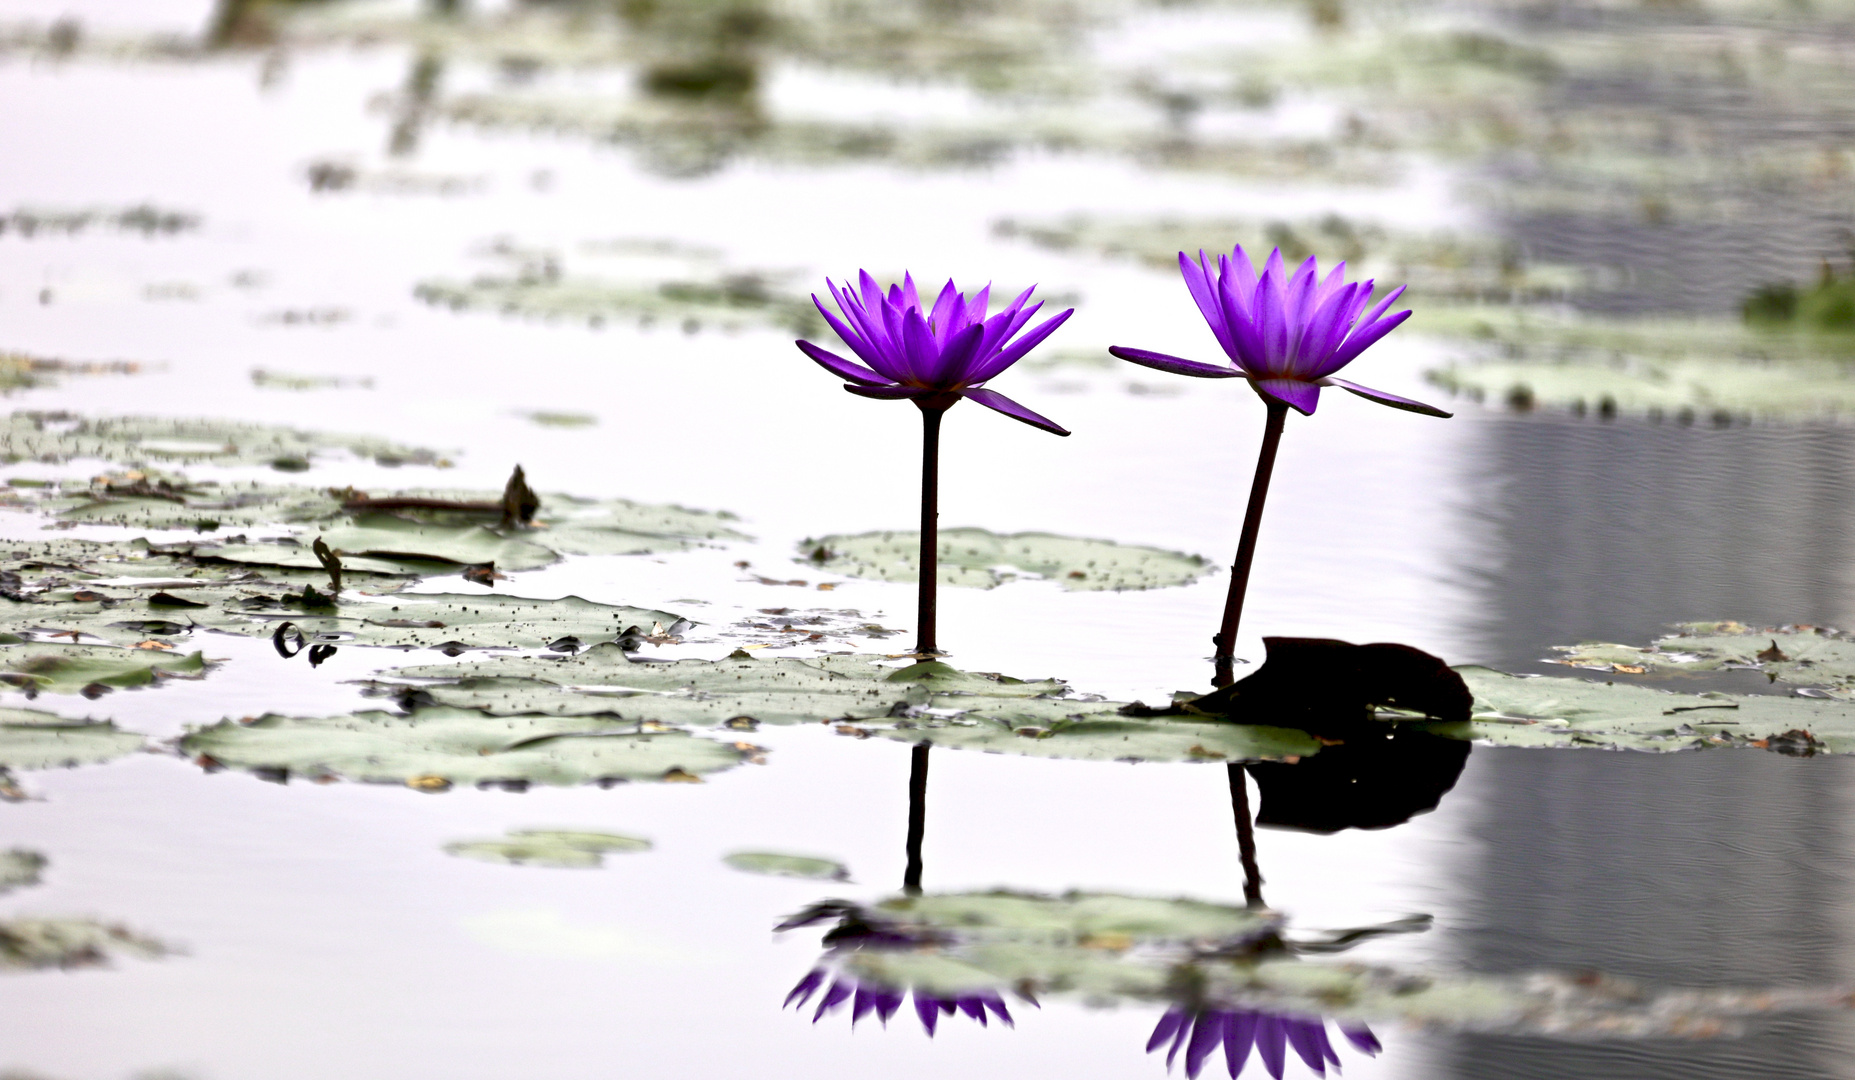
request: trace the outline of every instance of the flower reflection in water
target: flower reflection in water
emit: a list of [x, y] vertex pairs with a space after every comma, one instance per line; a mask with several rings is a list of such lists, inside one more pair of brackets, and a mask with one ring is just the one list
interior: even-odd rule
[[[1337, 1068], [1341, 1062], [1327, 1035], [1325, 1021], [1257, 1011], [1237, 1010], [1201, 1010], [1195, 1012], [1174, 1008], [1163, 1015], [1146, 1045], [1149, 1054], [1168, 1043], [1167, 1064], [1169, 1072], [1181, 1048], [1185, 1050], [1186, 1075], [1195, 1080], [1208, 1060], [1222, 1045], [1229, 1077], [1238, 1078], [1254, 1048], [1270, 1075], [1280, 1080], [1286, 1066], [1286, 1051], [1290, 1046], [1315, 1073], [1324, 1077], [1328, 1063]], [[1375, 1036], [1363, 1024], [1340, 1025], [1341, 1034], [1362, 1052], [1375, 1056], [1382, 1047]]]
[[[819, 967], [808, 973], [786, 997], [785, 1007], [802, 1007], [829, 981], [813, 1015], [813, 1024], [850, 1001], [852, 1026], [873, 1012], [884, 1026], [901, 1007], [908, 992], [877, 984], [867, 984], [844, 972], [832, 977], [827, 968]], [[988, 1023], [988, 1012], [1007, 1027], [1016, 1026], [1004, 1001], [996, 992], [979, 991], [953, 996], [935, 996], [918, 987], [913, 990], [914, 1009], [930, 1038], [935, 1034], [940, 1017], [962, 1013], [985, 1027]]]

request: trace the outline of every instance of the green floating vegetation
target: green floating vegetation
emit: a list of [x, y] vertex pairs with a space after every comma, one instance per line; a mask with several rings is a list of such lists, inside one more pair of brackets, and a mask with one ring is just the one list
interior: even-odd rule
[[1606, 416], [1626, 415], [1723, 425], [1760, 419], [1790, 422], [1845, 421], [1855, 413], [1855, 370], [1848, 365], [1846, 343], [1839, 335], [1763, 330], [1720, 319], [1616, 321], [1559, 317], [1517, 309], [1425, 310], [1413, 318], [1412, 329], [1450, 335], [1472, 343], [1484, 357], [1429, 371], [1430, 381], [1453, 392], [1520, 411], [1545, 408]]
[[102, 966], [118, 955], [156, 960], [170, 953], [169, 947], [158, 941], [132, 932], [123, 927], [83, 918], [18, 918], [0, 921], [0, 973]]
[[16, 848], [7, 850], [0, 850], [0, 895], [16, 889], [35, 885], [40, 882], [40, 876], [48, 861], [41, 853]]
[[0, 708], [0, 780], [11, 770], [33, 770], [103, 763], [136, 751], [145, 744], [142, 735], [118, 729], [112, 722], [78, 721], [39, 711], [15, 708]]
[[26, 240], [44, 236], [75, 236], [92, 230], [137, 233], [146, 237], [167, 236], [197, 229], [201, 221], [197, 214], [165, 209], [144, 203], [122, 208], [77, 208], [21, 207], [0, 216], [0, 237], [15, 236]]
[[1582, 288], [1582, 274], [1570, 267], [1527, 264], [1516, 242], [1495, 237], [1448, 233], [1418, 234], [1331, 214], [1312, 220], [1164, 217], [1128, 217], [1076, 214], [1057, 219], [1002, 219], [993, 226], [999, 236], [1022, 238], [1046, 249], [1132, 259], [1150, 267], [1177, 274], [1179, 252], [1195, 257], [1201, 249], [1214, 260], [1240, 243], [1258, 264], [1277, 247], [1291, 267], [1312, 256], [1324, 267], [1346, 260], [1350, 279], [1374, 278], [1390, 287], [1408, 285], [1412, 298], [1510, 302], [1560, 299]]
[[493, 716], [473, 710], [434, 706], [413, 709], [407, 716], [371, 710], [343, 716], [304, 718], [269, 714], [247, 721], [225, 721], [188, 734], [180, 743], [181, 751], [208, 766], [247, 770], [268, 779], [329, 778], [361, 782], [403, 784], [422, 791], [440, 791], [465, 784], [521, 789], [530, 785], [569, 786], [598, 782], [694, 782], [761, 753], [746, 743], [723, 743], [677, 731], [647, 732], [608, 716]]
[[1500, 746], [1669, 752], [1716, 747], [1751, 747], [1800, 756], [1855, 752], [1855, 702], [1766, 695], [1680, 694], [1645, 686], [1569, 678], [1516, 676], [1476, 667], [1456, 668], [1475, 696], [1472, 718], [1466, 723], [1421, 722], [1420, 726], [1438, 734]]
[[388, 466], [410, 465], [449, 466], [449, 461], [435, 451], [409, 447], [370, 437], [318, 434], [287, 428], [222, 420], [183, 420], [145, 417], [83, 418], [69, 413], [17, 411], [0, 424], [0, 460], [51, 462], [92, 459], [137, 467], [174, 462], [202, 462], [217, 465], [268, 465], [282, 472], [306, 471], [318, 456], [341, 452]]
[[489, 862], [562, 868], [596, 868], [602, 866], [605, 855], [649, 851], [653, 845], [648, 839], [591, 831], [525, 829], [511, 831], [502, 839], [451, 842], [442, 849], [448, 854]]
[[[1122, 703], [1053, 699], [1029, 699], [971, 707], [954, 718], [900, 721], [879, 730], [885, 738], [951, 748], [1070, 760], [1141, 762], [1201, 762], [1296, 761], [1319, 752], [1321, 743], [1305, 731], [1203, 718], [1167, 716], [1131, 717], [1121, 715]], [[935, 698], [935, 707], [960, 707], [964, 702], [955, 698]]]
[[208, 666], [201, 652], [179, 655], [160, 650], [39, 642], [0, 646], [0, 682], [31, 693], [82, 694], [93, 697], [109, 689], [145, 687], [165, 678], [198, 678], [204, 676]]
[[[939, 582], [944, 585], [989, 589], [1014, 580], [1038, 579], [1055, 581], [1068, 591], [1116, 591], [1158, 588], [1186, 584], [1214, 570], [1214, 565], [1202, 557], [1146, 547], [1043, 533], [997, 534], [978, 528], [954, 528], [940, 531], [937, 552]], [[829, 535], [800, 542], [802, 560], [831, 571], [855, 577], [897, 582], [918, 581], [920, 534], [912, 531], [887, 531], [848, 535]]]
[[768, 876], [837, 881], [849, 881], [849, 871], [841, 862], [820, 858], [768, 852], [737, 852], [725, 856], [722, 861], [729, 867], [743, 872]]
[[144, 370], [144, 365], [131, 361], [77, 361], [35, 356], [17, 352], [0, 350], [0, 394], [7, 394], [17, 390], [37, 388], [56, 385], [60, 375], [136, 374]]
[[1855, 689], [1855, 638], [1839, 630], [1806, 626], [1753, 627], [1733, 621], [1676, 623], [1671, 633], [1644, 647], [1595, 642], [1554, 648], [1562, 655], [1554, 661], [1576, 667], [1626, 674], [1653, 672], [1707, 672], [1734, 669], [1763, 672], [1771, 681], [1829, 690], [1841, 697]]

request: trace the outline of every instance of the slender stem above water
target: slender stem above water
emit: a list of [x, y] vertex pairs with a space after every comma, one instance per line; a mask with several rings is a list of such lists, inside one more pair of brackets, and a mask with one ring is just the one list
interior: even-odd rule
[[1245, 769], [1242, 764], [1232, 763], [1227, 766], [1229, 783], [1239, 848], [1240, 861], [1244, 876], [1244, 893], [1246, 904], [1252, 908], [1265, 907], [1260, 888], [1263, 882], [1257, 861], [1253, 826], [1248, 801]]
[[1234, 680], [1234, 649], [1265, 502], [1288, 406], [1273, 399], [1265, 398], [1267, 419], [1241, 535], [1220, 630], [1213, 640], [1215, 645], [1213, 686], [1229, 686]]
[[919, 402], [923, 418], [923, 445], [918, 607], [918, 630], [915, 653], [931, 655], [939, 652], [936, 635], [937, 597], [938, 450], [941, 421], [946, 409]]
[[925, 804], [929, 758], [931, 744], [924, 741], [912, 747], [909, 793], [909, 809], [906, 845], [906, 863], [903, 890], [909, 895], [920, 895], [923, 869], [921, 851], [925, 828]]

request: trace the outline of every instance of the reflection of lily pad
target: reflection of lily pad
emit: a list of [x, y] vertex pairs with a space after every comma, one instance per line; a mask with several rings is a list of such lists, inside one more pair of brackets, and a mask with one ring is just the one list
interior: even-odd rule
[[[1146, 589], [1186, 584], [1214, 569], [1203, 557], [1107, 541], [1058, 536], [1044, 533], [995, 534], [982, 529], [964, 528], [940, 531], [937, 554], [940, 584], [988, 589], [1018, 578], [1053, 579], [1070, 591]], [[857, 577], [899, 582], [917, 582], [920, 535], [915, 532], [898, 531], [828, 536], [801, 542], [804, 558], [830, 571]]]
[[444, 845], [448, 854], [492, 862], [565, 868], [592, 868], [602, 866], [604, 854], [650, 851], [652, 843], [644, 839], [599, 832], [531, 829], [510, 831], [505, 839], [455, 842]]
[[181, 461], [208, 462], [219, 465], [270, 465], [283, 471], [302, 471], [318, 456], [339, 450], [386, 465], [448, 465], [437, 452], [402, 446], [370, 437], [328, 435], [234, 421], [137, 418], [85, 419], [61, 413], [15, 412], [0, 424], [0, 454], [5, 460], [59, 462], [75, 459], [95, 459], [126, 464]]
[[0, 972], [52, 969], [65, 969], [103, 965], [116, 955], [127, 955], [154, 960], [167, 954], [169, 949], [160, 942], [133, 933], [122, 927], [108, 925], [89, 919], [63, 918], [23, 918], [0, 921]]
[[1761, 671], [1774, 681], [1811, 686], [1846, 689], [1855, 683], [1855, 639], [1844, 633], [1825, 628], [1805, 627], [1756, 628], [1729, 621], [1676, 624], [1674, 634], [1664, 636], [1645, 648], [1603, 643], [1588, 643], [1556, 649], [1563, 654], [1557, 661], [1571, 666], [1631, 674], [1648, 671], [1695, 672], [1742, 669]]
[[290, 776], [337, 777], [361, 782], [402, 783], [421, 790], [444, 790], [458, 783], [523, 787], [531, 783], [564, 786], [591, 782], [690, 781], [733, 766], [758, 750], [749, 746], [698, 738], [683, 732], [640, 732], [632, 725], [601, 717], [515, 716], [493, 718], [473, 710], [431, 707], [403, 716], [379, 711], [323, 718], [292, 718], [269, 714], [246, 723], [225, 721], [184, 737], [181, 750], [219, 765], [256, 771], [281, 780]]
[[722, 862], [734, 869], [749, 873], [771, 876], [840, 881], [848, 881], [848, 869], [841, 863], [829, 859], [765, 852], [737, 852], [724, 857]]
[[203, 654], [196, 652], [182, 656], [155, 650], [129, 649], [100, 646], [35, 643], [0, 648], [0, 681], [33, 692], [69, 694], [83, 692], [94, 687], [119, 688], [146, 686], [156, 682], [158, 677], [198, 677], [207, 670]]
[[122, 731], [109, 722], [75, 721], [33, 710], [0, 708], [0, 773], [10, 769], [31, 770], [106, 762], [135, 751], [143, 745], [143, 737], [137, 733]]
[[39, 884], [40, 875], [47, 863], [46, 857], [36, 852], [22, 849], [0, 850], [0, 895], [18, 888]]
[[1276, 930], [1281, 920], [1275, 913], [1188, 899], [1165, 899], [1109, 894], [1074, 892], [1058, 896], [1002, 890], [986, 892], [894, 897], [871, 909], [886, 923], [925, 937], [951, 932], [961, 940], [1129, 947], [1133, 944], [1242, 941]]
[[1676, 694], [1644, 686], [1603, 683], [1571, 678], [1511, 676], [1483, 668], [1457, 668], [1476, 697], [1472, 719], [1466, 723], [1425, 723], [1421, 726], [1440, 734], [1506, 746], [1632, 749], [1665, 752], [1704, 747], [1756, 747], [1797, 754], [1855, 752], [1855, 703], [1762, 695]]

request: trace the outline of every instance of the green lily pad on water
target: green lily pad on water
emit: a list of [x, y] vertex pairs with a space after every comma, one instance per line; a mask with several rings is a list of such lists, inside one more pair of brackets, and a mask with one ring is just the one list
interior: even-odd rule
[[84, 419], [68, 413], [14, 412], [0, 425], [0, 460], [62, 462], [77, 459], [93, 459], [129, 465], [142, 465], [172, 462], [206, 462], [218, 465], [270, 465], [282, 472], [300, 472], [310, 467], [314, 457], [340, 451], [384, 465], [449, 465], [440, 454], [369, 437], [316, 434], [293, 429], [219, 420], [184, 420], [138, 417]]
[[680, 731], [640, 732], [636, 726], [607, 717], [520, 716], [492, 717], [479, 711], [429, 706], [404, 715], [373, 711], [323, 718], [291, 718], [268, 713], [249, 722], [223, 721], [182, 738], [179, 749], [212, 765], [253, 771], [274, 779], [331, 777], [360, 782], [405, 784], [419, 790], [441, 791], [462, 783], [521, 789], [531, 784], [558, 786], [635, 781], [697, 782], [702, 775], [730, 768], [758, 752], [757, 748], [699, 738]]
[[136, 751], [144, 745], [144, 736], [118, 729], [112, 722], [78, 721], [34, 710], [0, 707], [0, 777], [8, 770], [31, 770], [103, 763]]
[[134, 933], [122, 927], [82, 918], [19, 918], [0, 921], [0, 973], [102, 966], [115, 957], [124, 955], [156, 960], [172, 951], [161, 942]]
[[1714, 747], [1754, 747], [1798, 755], [1855, 752], [1855, 702], [1761, 695], [1677, 694], [1645, 686], [1606, 683], [1570, 678], [1516, 676], [1476, 667], [1456, 668], [1475, 696], [1472, 719], [1465, 723], [1424, 722], [1419, 725], [1438, 734], [1500, 746], [1560, 748], [1627, 749], [1666, 752]]
[[1743, 668], [1764, 673], [1771, 681], [1845, 691], [1855, 684], [1855, 640], [1843, 632], [1825, 628], [1791, 626], [1771, 628], [1750, 627], [1734, 621], [1677, 623], [1672, 633], [1643, 648], [1607, 643], [1589, 643], [1554, 648], [1563, 655], [1553, 661], [1571, 666], [1627, 674], [1648, 672], [1701, 672]]
[[725, 856], [722, 861], [731, 868], [744, 872], [768, 876], [840, 881], [849, 881], [848, 869], [842, 863], [828, 859], [767, 852], [737, 852]]
[[24, 849], [0, 850], [0, 894], [39, 883], [41, 874], [48, 861], [42, 854]]
[[[1066, 537], [1043, 533], [997, 534], [974, 528], [945, 529], [939, 533], [937, 555], [939, 584], [987, 589], [1021, 578], [1053, 579], [1068, 591], [1148, 589], [1186, 584], [1214, 570], [1214, 565], [1202, 557], [1108, 541]], [[894, 531], [806, 539], [799, 545], [804, 561], [848, 576], [898, 582], [917, 582], [920, 536], [918, 532]]]
[[454, 842], [443, 846], [447, 854], [491, 862], [561, 868], [594, 868], [602, 866], [605, 854], [643, 852], [653, 847], [649, 840], [621, 835], [587, 831], [525, 829], [510, 831], [504, 839]]
[[344, 568], [350, 565], [362, 571], [419, 575], [445, 572], [460, 566], [494, 564], [498, 570], [513, 571], [531, 570], [557, 562], [559, 557], [553, 550], [515, 535], [503, 535], [483, 525], [435, 525], [387, 513], [368, 513], [346, 522], [317, 528], [302, 541], [231, 543], [193, 547], [194, 556], [261, 565], [313, 569], [322, 565], [308, 542], [318, 536], [341, 555]]
[[[1035, 699], [975, 707], [950, 720], [903, 721], [877, 731], [888, 739], [950, 748], [1070, 760], [1141, 762], [1197, 762], [1295, 761], [1319, 752], [1322, 744], [1306, 732], [1284, 728], [1178, 716], [1129, 717], [1120, 715], [1121, 703], [1052, 699]], [[957, 699], [935, 699], [935, 707], [958, 706]]]
[[0, 682], [34, 693], [96, 693], [95, 688], [126, 688], [148, 686], [163, 678], [197, 678], [203, 676], [208, 666], [201, 652], [179, 655], [156, 650], [102, 646], [35, 643], [0, 647]]

